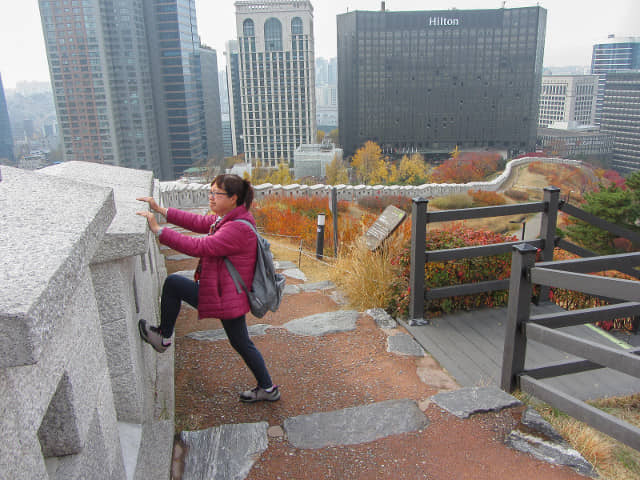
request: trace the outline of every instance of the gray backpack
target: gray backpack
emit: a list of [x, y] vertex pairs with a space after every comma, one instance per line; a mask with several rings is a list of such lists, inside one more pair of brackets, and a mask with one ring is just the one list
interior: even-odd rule
[[227, 257], [223, 258], [230, 274], [233, 280], [238, 293], [245, 292], [248, 296], [251, 312], [255, 317], [260, 318], [264, 316], [268, 310], [275, 312], [280, 305], [285, 285], [285, 278], [282, 274], [276, 273], [269, 242], [261, 236], [251, 222], [239, 219], [234, 221], [242, 222], [251, 227], [257, 237], [257, 253], [255, 271], [250, 291], [248, 290], [241, 277], [232, 263]]

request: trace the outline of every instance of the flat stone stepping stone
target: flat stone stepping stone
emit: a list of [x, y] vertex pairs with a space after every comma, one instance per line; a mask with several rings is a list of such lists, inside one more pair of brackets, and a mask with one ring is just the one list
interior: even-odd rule
[[293, 269], [297, 268], [297, 266], [294, 262], [290, 261], [274, 261], [275, 268], [278, 270], [289, 269]]
[[161, 244], [159, 247], [159, 249], [160, 251], [169, 250], [171, 249], [171, 247]]
[[285, 284], [284, 292], [282, 293], [286, 295], [297, 294], [301, 292], [299, 285]]
[[359, 314], [357, 311], [349, 310], [340, 310], [338, 311], [321, 313], [293, 320], [283, 325], [289, 332], [300, 335], [309, 336], [319, 336], [327, 334], [355, 330], [356, 326], [356, 321]]
[[289, 442], [296, 448], [305, 449], [315, 449], [330, 446], [359, 444], [372, 441], [392, 435], [420, 430], [429, 424], [428, 419], [413, 400], [393, 400], [328, 412], [316, 413], [294, 417], [286, 419], [283, 426]]
[[297, 286], [303, 291], [308, 292], [327, 290], [336, 288], [336, 285], [332, 282], [328, 280], [324, 281], [316, 282], [302, 284]]
[[183, 254], [178, 254], [176, 255], [171, 255], [166, 257], [167, 260], [175, 261], [188, 260], [196, 258], [194, 257]]
[[[227, 339], [224, 329], [218, 329], [214, 330], [210, 330], [191, 332], [185, 336], [196, 340], [211, 341], [215, 341]], [[271, 325], [265, 324], [256, 324], [247, 326], [248, 332], [251, 337], [265, 334], [267, 329], [272, 328]]]
[[397, 327], [397, 323], [384, 309], [380, 308], [375, 308], [366, 310], [365, 313], [373, 318], [378, 326], [378, 327], [383, 328], [392, 329]]
[[184, 472], [182, 476], [182, 480], [241, 480], [246, 478], [255, 462], [268, 446], [267, 430], [270, 425], [266, 422], [259, 423], [223, 425], [200, 431], [182, 431], [180, 437], [187, 447], [187, 452], [185, 458]]
[[412, 336], [403, 333], [387, 337], [387, 351], [393, 353], [410, 356], [423, 357], [425, 353], [422, 347], [416, 342]]
[[287, 277], [295, 279], [305, 281], [306, 283], [307, 278], [306, 276], [300, 269], [296, 268], [292, 268], [290, 269], [286, 269], [282, 271], [282, 274]]
[[477, 413], [494, 412], [504, 409], [521, 405], [521, 402], [512, 396], [495, 386], [488, 387], [468, 387], [449, 392], [440, 393], [430, 397], [433, 402], [450, 413], [460, 418], [467, 418], [473, 414]]

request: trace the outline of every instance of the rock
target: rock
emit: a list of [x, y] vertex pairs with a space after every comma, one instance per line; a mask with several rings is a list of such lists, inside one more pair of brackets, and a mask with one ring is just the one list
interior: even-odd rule
[[467, 418], [473, 414], [494, 411], [499, 411], [505, 408], [521, 405], [521, 402], [497, 387], [492, 386], [490, 387], [470, 387], [464, 388], [450, 392], [439, 393], [431, 397], [434, 402], [444, 409], [460, 418]]
[[412, 336], [405, 334], [399, 334], [387, 337], [387, 351], [393, 353], [411, 356], [423, 357], [425, 353], [422, 347], [414, 340]]
[[384, 309], [380, 308], [375, 308], [366, 310], [365, 313], [373, 318], [378, 326], [382, 328], [392, 329], [397, 327], [397, 323]]
[[294, 447], [304, 449], [313, 449], [336, 445], [350, 445], [368, 442], [391, 435], [419, 430], [428, 425], [429, 421], [413, 400], [391, 400], [362, 406], [354, 407], [330, 412], [316, 413], [289, 418], [284, 423], [284, 427], [288, 440]]
[[348, 310], [338, 310], [340, 311], [321, 313], [293, 320], [283, 325], [288, 331], [295, 334], [309, 336], [318, 336], [333, 333], [354, 330], [356, 327], [356, 322], [359, 312]]

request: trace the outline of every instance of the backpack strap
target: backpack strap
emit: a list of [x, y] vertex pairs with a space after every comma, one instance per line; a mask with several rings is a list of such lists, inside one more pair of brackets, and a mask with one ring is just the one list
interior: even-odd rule
[[[224, 257], [224, 261], [227, 268], [231, 276], [237, 291], [237, 293], [241, 293], [243, 290], [248, 296], [248, 291], [246, 286], [244, 282], [233, 264], [228, 257]], [[241, 222], [249, 226], [254, 232], [258, 237], [258, 232], [252, 223], [246, 220], [242, 219], [232, 220], [234, 221]]]
[[237, 291], [237, 293], [241, 293], [243, 291], [248, 294], [246, 286], [243, 281], [232, 262], [226, 257], [224, 257], [225, 264], [231, 276]]

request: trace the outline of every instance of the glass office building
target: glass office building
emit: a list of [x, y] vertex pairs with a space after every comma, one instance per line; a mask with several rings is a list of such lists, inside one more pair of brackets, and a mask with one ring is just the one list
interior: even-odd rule
[[598, 91], [596, 105], [596, 117], [595, 122], [599, 125], [601, 121], [604, 97], [605, 84], [607, 79], [607, 74], [611, 72], [640, 69], [640, 37], [617, 37], [612, 34], [604, 41], [594, 45], [592, 53], [591, 73], [599, 75]]
[[399, 155], [416, 152], [428, 155], [451, 151], [456, 145], [462, 149], [481, 149], [488, 148], [513, 151], [527, 151], [535, 147], [546, 21], [546, 10], [540, 7], [514, 9], [393, 12], [382, 11], [374, 12], [356, 11], [338, 15], [338, 92], [340, 141], [346, 155], [351, 155], [369, 139], [378, 143], [386, 153]]
[[608, 72], [604, 91], [602, 109], [601, 131], [614, 136], [612, 164], [613, 168], [625, 174], [640, 170], [640, 70]]

